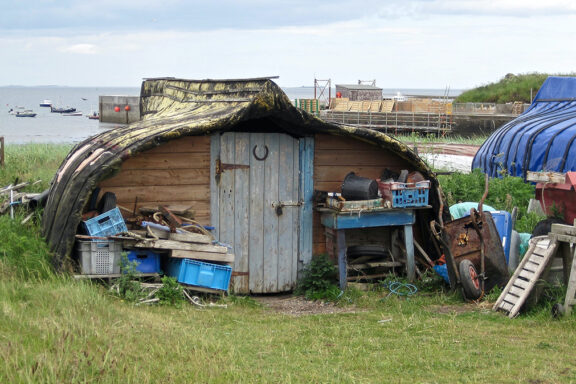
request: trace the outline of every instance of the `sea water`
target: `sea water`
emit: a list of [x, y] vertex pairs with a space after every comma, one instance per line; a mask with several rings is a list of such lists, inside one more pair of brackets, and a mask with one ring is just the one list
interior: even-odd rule
[[[32, 87], [5, 86], [0, 88], [0, 136], [3, 136], [7, 144], [15, 144], [35, 142], [50, 143], [76, 143], [107, 130], [117, 128], [117, 124], [102, 123], [97, 120], [88, 119], [87, 115], [97, 112], [99, 107], [99, 96], [138, 96], [140, 92], [140, 87], [68, 87], [54, 86]], [[441, 97], [445, 95], [445, 90], [435, 89], [384, 89], [382, 95], [420, 95]], [[290, 100], [314, 98], [314, 87], [304, 86], [282, 88]], [[51, 100], [54, 107], [73, 107], [82, 112], [82, 116], [67, 116], [57, 113], [50, 112], [50, 108], [38, 106], [46, 99]], [[10, 109], [29, 109], [37, 113], [36, 117], [18, 117], [9, 113]], [[461, 92], [453, 90], [447, 95], [453, 97]], [[331, 96], [335, 98], [335, 91], [332, 87]], [[328, 97], [327, 90], [324, 97]]]

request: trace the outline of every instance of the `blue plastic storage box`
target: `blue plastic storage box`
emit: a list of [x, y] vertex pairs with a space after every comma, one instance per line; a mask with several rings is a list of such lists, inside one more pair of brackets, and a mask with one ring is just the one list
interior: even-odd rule
[[427, 206], [430, 186], [430, 181], [429, 180], [413, 183], [403, 183], [395, 182], [391, 183], [392, 201], [392, 206], [399, 208]]
[[136, 270], [141, 273], [161, 273], [160, 264], [160, 254], [147, 250], [133, 250], [128, 252], [127, 257], [129, 262], [137, 262]]
[[488, 213], [490, 213], [492, 217], [500, 237], [506, 260], [507, 265], [509, 262], [510, 249], [511, 243], [512, 229], [512, 221], [511, 214], [506, 211], [492, 211]]
[[228, 266], [213, 264], [191, 259], [177, 259], [173, 258], [169, 260], [167, 274], [170, 276], [177, 278], [178, 282], [186, 284], [218, 290], [222, 290], [227, 291], [229, 286], [231, 276], [232, 268]]
[[91, 219], [84, 221], [84, 225], [87, 232], [90, 236], [101, 237], [111, 236], [122, 232], [126, 232], [127, 228], [123, 218], [118, 208], [115, 208]]

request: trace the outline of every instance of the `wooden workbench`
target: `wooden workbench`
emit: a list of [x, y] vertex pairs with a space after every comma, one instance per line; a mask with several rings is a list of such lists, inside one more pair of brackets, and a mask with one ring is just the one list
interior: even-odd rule
[[406, 251], [406, 266], [407, 276], [410, 281], [414, 281], [415, 273], [414, 248], [412, 225], [415, 223], [415, 209], [429, 208], [427, 207], [421, 207], [417, 208], [400, 208], [382, 209], [366, 211], [340, 211], [324, 208], [318, 209], [321, 213], [321, 222], [325, 227], [333, 229], [336, 234], [337, 252], [339, 272], [339, 284], [341, 289], [345, 289], [347, 284], [346, 229], [352, 229], [378, 227], [401, 226], [404, 230], [404, 240]]

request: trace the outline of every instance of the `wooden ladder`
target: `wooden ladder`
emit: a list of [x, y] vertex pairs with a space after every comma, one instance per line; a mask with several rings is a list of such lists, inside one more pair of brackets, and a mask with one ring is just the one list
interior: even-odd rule
[[558, 252], [563, 259], [564, 281], [567, 286], [566, 294], [564, 304], [559, 310], [565, 315], [569, 315], [576, 304], [576, 222], [576, 218], [573, 226], [558, 224], [552, 224], [551, 233], [550, 235], [558, 242], [559, 246]]
[[548, 264], [554, 257], [557, 246], [557, 242], [555, 238], [551, 238], [547, 236], [533, 238], [527, 252], [493, 307], [493, 310], [500, 310], [507, 313], [508, 317], [513, 318], [517, 315]]

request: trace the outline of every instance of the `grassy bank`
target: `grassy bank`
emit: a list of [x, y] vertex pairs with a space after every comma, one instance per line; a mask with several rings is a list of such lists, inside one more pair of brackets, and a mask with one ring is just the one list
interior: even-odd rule
[[454, 103], [479, 102], [504, 103], [519, 101], [517, 102], [530, 103], [548, 76], [575, 76], [575, 74], [555, 74], [530, 73], [526, 74], [508, 74], [497, 82], [486, 84], [464, 92], [455, 99]]
[[[513, 320], [490, 310], [490, 303], [464, 304], [459, 294], [448, 294], [432, 285], [422, 283], [414, 297], [397, 296], [382, 287], [368, 293], [347, 292], [339, 305], [348, 312], [295, 316], [259, 305], [255, 299], [231, 296], [223, 300], [227, 308], [203, 308], [187, 305], [178, 308], [167, 306], [137, 306], [112, 295], [106, 285], [54, 275], [50, 270], [48, 249], [39, 234], [39, 222], [22, 224], [3, 215], [0, 219], [0, 317], [0, 383], [71, 383], [76, 382], [137, 383], [243, 383], [266, 382], [282, 383], [483, 382], [514, 383], [521, 382], [548, 383], [576, 381], [576, 373], [571, 352], [576, 340], [576, 316], [553, 321], [549, 310], [553, 300]], [[20, 180], [50, 179], [68, 150], [46, 147], [41, 155], [26, 154], [29, 148], [25, 146], [17, 149], [6, 147], [11, 155], [0, 180], [6, 185], [22, 172], [28, 174]]]

